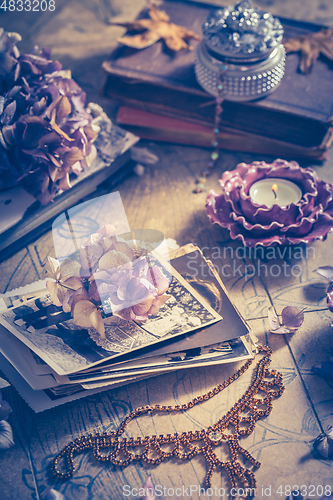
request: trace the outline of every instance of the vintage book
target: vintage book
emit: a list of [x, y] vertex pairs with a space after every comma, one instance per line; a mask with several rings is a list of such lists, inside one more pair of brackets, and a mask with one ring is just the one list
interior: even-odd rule
[[[117, 123], [141, 138], [151, 140], [211, 148], [214, 134], [212, 127], [179, 119], [148, 112], [141, 109], [125, 106], [119, 106], [116, 119]], [[315, 147], [302, 146], [256, 134], [238, 131], [228, 127], [221, 127], [218, 136], [220, 150], [242, 151], [251, 153], [268, 154], [289, 158], [322, 161], [327, 157], [329, 148], [333, 139], [333, 127], [329, 128], [321, 144]]]
[[[45, 206], [41, 206], [39, 202], [20, 186], [0, 192], [0, 205], [1, 209], [0, 228], [0, 261], [3, 261], [48, 230], [56, 217], [96, 191], [97, 187], [105, 181], [108, 182], [108, 193], [124, 176], [128, 175], [134, 164], [131, 159], [130, 148], [138, 142], [138, 137], [112, 123], [110, 130], [102, 131], [96, 140], [96, 144], [98, 155], [89, 168], [82, 172], [78, 178], [73, 173], [72, 188], [66, 191], [60, 192], [55, 196], [54, 201]], [[101, 189], [99, 195], [103, 194]]]
[[[196, 81], [194, 70], [194, 51], [181, 51], [177, 53], [169, 53], [161, 41], [145, 49], [138, 50], [120, 45], [102, 65], [107, 74], [104, 94], [125, 105], [154, 113], [197, 123], [211, 128], [214, 120], [214, 99], [203, 90]], [[333, 106], [333, 95], [331, 91], [333, 80], [333, 71], [327, 61], [319, 59], [315, 64], [311, 73], [306, 75], [298, 73], [299, 58], [298, 54], [288, 54], [286, 61], [286, 73], [278, 89], [269, 96], [257, 101], [246, 103], [224, 101], [221, 125], [230, 129], [253, 134], [296, 145], [310, 150], [310, 158], [314, 147], [322, 150], [330, 139], [328, 132], [332, 124]], [[201, 27], [213, 6], [205, 4], [167, 0], [159, 7], [167, 12], [173, 22], [183, 25], [201, 35]], [[319, 30], [321, 26], [287, 19], [280, 19], [284, 27], [286, 39]], [[141, 12], [140, 17], [147, 16], [147, 12]], [[197, 42], [191, 42], [194, 48]]]

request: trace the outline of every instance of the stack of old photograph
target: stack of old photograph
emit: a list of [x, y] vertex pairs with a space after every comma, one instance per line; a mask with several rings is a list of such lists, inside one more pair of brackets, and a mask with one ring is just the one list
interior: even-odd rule
[[[199, 248], [191, 244], [171, 250], [166, 244], [162, 232], [151, 230], [130, 230], [126, 215], [119, 193], [113, 193], [79, 204], [57, 217], [52, 227], [55, 254], [58, 260], [51, 258], [51, 262], [73, 262], [80, 259], [80, 252], [87, 239], [91, 242], [110, 219], [117, 220], [117, 233], [111, 238], [124, 249], [125, 243], [136, 241], [149, 247], [149, 258], [160, 270], [161, 275], [169, 281], [166, 290], [167, 300], [161, 301], [160, 306], [144, 318], [125, 318], [118, 314], [110, 300], [101, 300], [99, 307], [103, 320], [103, 334], [99, 333], [97, 325], [77, 321], [68, 308], [54, 300], [51, 287], [43, 280], [11, 291], [0, 296], [0, 369], [34, 411], [38, 412], [85, 396], [177, 370], [190, 369], [244, 360], [254, 356], [255, 348], [250, 329], [230, 300], [223, 283], [210, 262], [205, 259]], [[52, 279], [58, 280], [56, 271]], [[43, 267], [47, 268], [48, 257]]]
[[115, 315], [107, 320], [104, 340], [94, 328], [85, 329], [78, 326], [64, 314], [62, 308], [53, 305], [43, 283], [20, 289], [3, 296], [0, 317], [0, 333], [1, 369], [32, 409], [38, 412], [78, 398], [146, 378], [157, 376], [172, 370], [181, 370], [232, 362], [250, 358], [254, 353], [254, 346], [249, 328], [231, 302], [221, 281], [214, 269], [205, 259], [198, 248], [190, 245], [176, 252], [176, 257], [171, 260], [172, 278], [168, 291], [169, 299], [158, 312], [143, 323], [125, 320]]

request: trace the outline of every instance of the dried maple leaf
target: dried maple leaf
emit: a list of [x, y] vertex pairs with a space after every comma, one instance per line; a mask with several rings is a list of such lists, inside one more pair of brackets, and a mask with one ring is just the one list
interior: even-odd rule
[[138, 34], [128, 35], [118, 38], [118, 41], [127, 46], [139, 49], [145, 48], [152, 45], [161, 39], [163, 39], [168, 48], [174, 51], [178, 51], [182, 49], [187, 49], [192, 50], [192, 47], [186, 43], [186, 40], [192, 39], [198, 40], [202, 39], [195, 33], [182, 26], [177, 25], [171, 22], [169, 17], [165, 11], [158, 10], [153, 4], [149, 11], [150, 19], [142, 19], [131, 22], [115, 23], [110, 23], [114, 25], [126, 27], [129, 33], [138, 31]]
[[320, 31], [306, 35], [302, 35], [296, 38], [291, 38], [284, 43], [285, 48], [287, 53], [297, 52], [301, 52], [300, 56], [301, 58], [299, 68], [302, 73], [308, 73], [310, 72], [314, 62], [318, 59], [321, 53], [330, 60], [333, 61], [333, 28], [322, 28]]

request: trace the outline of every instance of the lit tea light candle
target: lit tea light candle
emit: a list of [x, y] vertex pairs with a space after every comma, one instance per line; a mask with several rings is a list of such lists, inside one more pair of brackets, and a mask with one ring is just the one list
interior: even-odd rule
[[269, 208], [274, 205], [278, 205], [282, 207], [290, 205], [292, 203], [297, 203], [302, 197], [302, 192], [298, 185], [286, 179], [276, 178], [266, 178], [258, 181], [250, 187], [249, 194], [253, 202], [260, 205], [264, 205]]

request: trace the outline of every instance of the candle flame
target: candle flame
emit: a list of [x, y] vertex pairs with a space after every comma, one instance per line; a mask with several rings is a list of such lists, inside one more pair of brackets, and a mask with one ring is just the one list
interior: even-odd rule
[[278, 188], [277, 184], [273, 184], [272, 187], [273, 188], [271, 188], [275, 198], [277, 197], [277, 194]]

